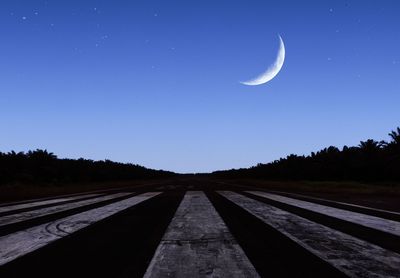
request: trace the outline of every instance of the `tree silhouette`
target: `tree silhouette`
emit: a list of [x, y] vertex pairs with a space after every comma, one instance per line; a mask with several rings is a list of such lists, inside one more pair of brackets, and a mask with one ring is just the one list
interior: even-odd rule
[[[400, 181], [400, 127], [389, 133], [390, 142], [378, 141], [371, 139], [360, 142], [358, 146], [349, 147], [345, 145], [341, 150], [334, 145], [312, 153], [308, 156], [291, 154], [284, 158], [265, 164], [260, 163], [247, 169], [236, 169], [212, 172], [212, 176], [227, 178], [259, 178], [281, 180], [352, 180], [375, 181]], [[118, 163], [109, 160], [97, 161], [86, 159], [60, 159], [54, 154], [45, 150], [36, 150], [25, 153], [12, 151], [5, 153], [0, 152], [0, 185], [20, 182], [29, 183], [61, 184], [75, 182], [90, 182], [139, 179], [148, 178], [169, 177], [177, 174], [165, 171], [148, 169], [139, 165]]]
[[42, 150], [38, 149], [35, 151], [28, 151], [28, 153], [26, 154], [28, 158], [33, 159], [39, 161], [51, 161], [57, 159], [57, 156], [55, 155], [51, 152], [50, 153], [46, 150]]
[[381, 144], [379, 142], [372, 139], [368, 139], [367, 141], [360, 141], [359, 148], [363, 151], [367, 152], [376, 151], [380, 149], [381, 148]]
[[391, 141], [395, 144], [400, 144], [400, 127], [397, 127], [397, 130], [393, 131], [392, 131], [388, 134], [392, 139], [394, 141]]
[[118, 163], [109, 160], [99, 161], [88, 160], [81, 158], [76, 160], [72, 159], [58, 159], [56, 155], [46, 150], [29, 151], [26, 153], [12, 151], [8, 153], [4, 153], [0, 152], [0, 185], [4, 184], [20, 182], [27, 183], [35, 183], [58, 184], [76, 182], [92, 182], [118, 180], [128, 180], [148, 178], [168, 177], [175, 174], [171, 172], [148, 169], [138, 165]]
[[332, 146], [312, 153], [308, 156], [300, 156], [292, 154], [286, 157], [267, 164], [257, 164], [257, 166], [246, 169], [234, 169], [226, 171], [217, 171], [212, 174], [217, 177], [242, 178], [257, 178], [295, 180], [303, 179], [306, 180], [358, 180], [371, 181], [384, 180], [389, 181], [400, 180], [400, 127], [388, 134], [392, 140], [388, 143], [384, 141], [377, 141], [370, 139], [360, 142], [358, 146], [354, 147], [344, 146], [341, 151], [336, 147]]

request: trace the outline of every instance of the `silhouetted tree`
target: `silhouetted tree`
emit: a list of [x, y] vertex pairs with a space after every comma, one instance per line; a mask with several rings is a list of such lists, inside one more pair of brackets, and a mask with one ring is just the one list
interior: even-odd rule
[[399, 145], [400, 143], [400, 127], [397, 127], [397, 130], [393, 131], [392, 131], [388, 134], [392, 139], [393, 140], [392, 143]]
[[214, 176], [225, 177], [239, 177], [244, 178], [249, 177], [275, 179], [296, 179], [319, 180], [400, 180], [400, 127], [388, 134], [392, 140], [388, 143], [384, 141], [377, 141], [370, 139], [363, 141], [356, 147], [352, 147], [344, 146], [341, 151], [337, 147], [331, 146], [315, 152], [311, 152], [310, 156], [298, 156], [293, 154], [267, 164], [258, 164], [257, 166], [246, 169], [236, 169], [225, 171], [217, 171], [213, 173]]
[[30, 159], [32, 159], [38, 161], [51, 161], [57, 159], [57, 156], [55, 155], [51, 152], [50, 153], [46, 150], [42, 150], [38, 149], [35, 151], [27, 151], [29, 152], [25, 155]]
[[362, 152], [369, 153], [374, 153], [379, 151], [384, 145], [384, 141], [379, 142], [372, 139], [368, 139], [368, 140], [363, 142], [363, 141], [360, 142], [359, 147], [360, 148]]
[[78, 182], [106, 181], [115, 180], [127, 180], [143, 178], [153, 178], [170, 176], [175, 174], [171, 172], [148, 169], [138, 165], [118, 163], [109, 160], [99, 161], [88, 160], [81, 158], [76, 160], [72, 159], [58, 159], [56, 155], [46, 150], [29, 151], [26, 153], [12, 151], [8, 153], [0, 153], [0, 184], [20, 182], [37, 183], [55, 183]]

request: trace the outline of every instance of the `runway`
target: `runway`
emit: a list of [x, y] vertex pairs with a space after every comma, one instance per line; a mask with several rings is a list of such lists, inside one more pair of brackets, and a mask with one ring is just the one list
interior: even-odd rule
[[117, 192], [90, 193], [5, 204], [0, 207], [0, 277], [115, 277], [400, 277], [400, 223], [397, 212], [284, 192], [248, 189], [232, 185], [202, 184], [198, 182], [193, 184], [185, 183], [154, 185], [138, 189], [121, 189]]

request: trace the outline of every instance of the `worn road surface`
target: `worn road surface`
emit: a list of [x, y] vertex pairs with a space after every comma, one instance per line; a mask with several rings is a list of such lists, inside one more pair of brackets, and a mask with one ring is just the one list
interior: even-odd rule
[[168, 184], [163, 183], [136, 188], [127, 188], [112, 192], [100, 192], [50, 198], [0, 205], [0, 277], [190, 277], [400, 277], [400, 213], [396, 212], [285, 192], [277, 192], [234, 185], [189, 180]]

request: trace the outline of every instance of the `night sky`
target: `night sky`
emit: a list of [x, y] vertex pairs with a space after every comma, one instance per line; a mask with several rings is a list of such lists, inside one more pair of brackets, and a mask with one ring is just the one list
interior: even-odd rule
[[[148, 167], [183, 172], [200, 172], [250, 166], [275, 160], [292, 153], [306, 154], [328, 146], [358, 145], [359, 141], [371, 138], [378, 140], [388, 139], [387, 132], [400, 125], [400, 1], [249, 1], [72, 1], [1, 0], [0, 6], [0, 151], [25, 151], [38, 148], [50, 150], [60, 157], [102, 159], [139, 164]], [[282, 70], [272, 81], [258, 86], [247, 86], [240, 83], [258, 75], [274, 63], [279, 46], [279, 35], [285, 40], [286, 58]]]

